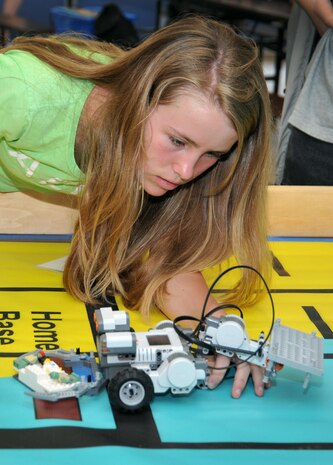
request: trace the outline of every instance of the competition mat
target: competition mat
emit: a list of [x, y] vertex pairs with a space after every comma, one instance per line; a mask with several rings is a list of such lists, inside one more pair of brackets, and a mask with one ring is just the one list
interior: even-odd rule
[[[308, 332], [316, 331], [317, 335], [324, 338], [324, 377], [312, 377], [308, 388], [304, 393], [302, 387], [305, 374], [288, 368], [281, 370], [263, 398], [256, 398], [250, 383], [240, 399], [235, 400], [230, 397], [232, 379], [227, 379], [214, 391], [196, 390], [186, 397], [156, 396], [148, 411], [131, 415], [113, 411], [105, 391], [94, 397], [67, 400], [61, 409], [49, 402], [39, 403], [23, 393], [28, 389], [13, 378], [14, 372], [12, 365], [14, 358], [37, 347], [70, 349], [80, 347], [81, 351], [96, 350], [91, 323], [92, 309], [68, 296], [62, 286], [61, 273], [42, 269], [38, 265], [66, 255], [69, 246], [67, 242], [9, 241], [6, 237], [0, 245], [0, 460], [7, 465], [76, 463], [86, 465], [107, 460], [110, 464], [127, 465], [133, 462], [137, 465], [163, 464], [186, 465], [200, 463], [238, 465], [263, 463], [303, 465], [316, 463], [333, 464], [333, 240], [303, 240], [271, 239], [274, 268], [270, 286], [275, 305], [276, 316], [286, 325]], [[268, 332], [272, 318], [270, 300], [266, 297], [259, 305], [244, 310], [244, 318], [250, 337], [257, 338], [260, 331]], [[131, 312], [131, 326], [137, 330], [146, 330], [150, 324], [143, 323], [137, 313]], [[205, 271], [206, 280], [211, 283], [219, 273], [220, 266]], [[222, 289], [228, 287], [234, 277], [228, 275], [216, 286]], [[156, 311], [152, 317], [151, 326], [164, 317]]]

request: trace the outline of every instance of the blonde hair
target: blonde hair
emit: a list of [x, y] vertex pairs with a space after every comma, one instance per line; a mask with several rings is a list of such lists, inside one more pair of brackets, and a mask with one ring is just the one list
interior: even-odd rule
[[[167, 281], [177, 274], [202, 270], [234, 255], [238, 263], [252, 266], [263, 273], [267, 272], [270, 258], [266, 240], [266, 219], [265, 202], [271, 167], [270, 152], [271, 117], [269, 98], [256, 46], [249, 40], [239, 35], [230, 27], [210, 19], [191, 17], [179, 20], [156, 32], [136, 47], [126, 51], [109, 44], [61, 37], [18, 39], [11, 47], [29, 51], [64, 73], [108, 87], [112, 90], [112, 100], [105, 103], [97, 119], [91, 123], [82, 152], [85, 161], [86, 183], [80, 203], [79, 214], [64, 275], [65, 287], [77, 298], [90, 302], [107, 299], [110, 293], [119, 292], [127, 305], [148, 315], [153, 302], [163, 309]], [[235, 126], [239, 141], [227, 160], [219, 162], [198, 178], [159, 198], [152, 198], [142, 191], [142, 158], [144, 154], [143, 134], [146, 120], [156, 105], [171, 103], [181, 92], [197, 89], [216, 101]], [[251, 303], [258, 297], [258, 277], [245, 269], [239, 281], [226, 298], [239, 304]], [[102, 64], [93, 58], [96, 52], [111, 58], [110, 64]], [[85, 49], [85, 55], [75, 53], [75, 47]]]

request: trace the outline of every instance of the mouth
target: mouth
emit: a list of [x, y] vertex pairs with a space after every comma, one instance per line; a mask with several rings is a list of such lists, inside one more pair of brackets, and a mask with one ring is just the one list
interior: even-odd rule
[[181, 185], [181, 184], [178, 183], [178, 184], [167, 180], [161, 177], [157, 176], [157, 180], [159, 185], [163, 188], [167, 190], [171, 190], [175, 189]]

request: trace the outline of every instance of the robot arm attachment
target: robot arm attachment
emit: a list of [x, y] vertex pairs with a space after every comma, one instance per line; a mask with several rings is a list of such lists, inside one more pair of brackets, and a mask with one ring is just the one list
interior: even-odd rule
[[[263, 332], [261, 333], [257, 341], [250, 340], [246, 332], [244, 321], [239, 317], [235, 315], [227, 315], [220, 318], [212, 317], [207, 318], [203, 329], [199, 334], [199, 339], [205, 343], [211, 345], [217, 354], [221, 354], [230, 357], [236, 355], [239, 359], [265, 368], [264, 381], [266, 384], [276, 373], [277, 367], [282, 365], [291, 367], [305, 372], [306, 376], [304, 381], [303, 388], [306, 389], [312, 374], [319, 376], [323, 374], [323, 340], [315, 335], [315, 333], [309, 334], [281, 325], [279, 318], [274, 324], [270, 340], [266, 344]], [[209, 351], [206, 349], [202, 349], [203, 354]]]

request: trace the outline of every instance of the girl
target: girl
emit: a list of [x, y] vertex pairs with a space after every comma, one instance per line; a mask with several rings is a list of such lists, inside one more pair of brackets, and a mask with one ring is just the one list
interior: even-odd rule
[[[64, 36], [44, 38], [18, 38], [0, 54], [0, 190], [7, 191], [30, 189], [65, 192], [79, 196], [79, 215], [64, 273], [65, 286], [72, 295], [87, 302], [106, 300], [115, 292], [120, 293], [126, 305], [147, 316], [153, 302], [171, 319], [180, 314], [199, 316], [207, 288], [200, 271], [234, 255], [238, 263], [250, 265], [263, 273], [269, 264], [265, 225], [265, 199], [270, 170], [270, 145], [271, 119], [269, 98], [257, 50], [253, 43], [219, 22], [191, 16], [178, 21], [156, 32], [135, 48], [123, 50], [111, 44]], [[258, 283], [254, 273], [244, 270], [239, 282], [225, 299], [240, 305], [252, 303], [257, 295]], [[262, 387], [260, 376], [256, 374], [255, 387], [257, 394]], [[211, 298], [207, 310], [217, 303]]]

